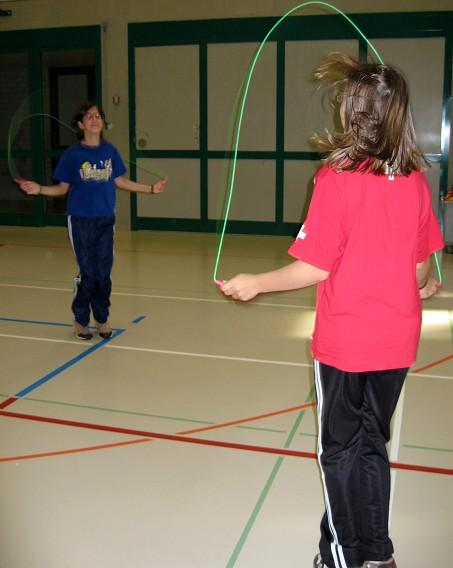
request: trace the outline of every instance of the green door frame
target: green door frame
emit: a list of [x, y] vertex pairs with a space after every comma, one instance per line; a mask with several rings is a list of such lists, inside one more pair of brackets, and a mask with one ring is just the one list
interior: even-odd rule
[[[195, 158], [200, 160], [200, 220], [139, 217], [137, 210], [137, 199], [135, 194], [131, 194], [131, 229], [153, 229], [216, 232], [217, 222], [207, 218], [208, 204], [207, 172], [209, 159], [231, 157], [231, 151], [209, 151], [207, 137], [207, 54], [208, 44], [235, 42], [261, 42], [269, 30], [276, 22], [277, 18], [207, 20], [178, 22], [163, 22], [128, 24], [129, 73], [129, 94], [130, 150], [131, 176], [136, 179], [136, 161], [141, 158]], [[199, 150], [138, 150], [135, 145], [136, 131], [136, 120], [135, 49], [139, 47], [170, 46], [199, 45], [200, 141]], [[344, 19], [336, 15], [320, 16], [292, 16], [273, 32], [270, 41], [277, 43], [277, 81], [276, 150], [271, 152], [238, 151], [238, 159], [273, 159], [276, 163], [276, 197], [274, 222], [228, 221], [228, 232], [239, 233], [292, 235], [298, 230], [298, 224], [283, 222], [283, 195], [284, 163], [288, 160], [319, 160], [320, 156], [312, 152], [288, 152], [284, 150], [284, 95], [285, 45], [286, 41], [345, 39], [358, 39], [360, 56], [364, 58], [367, 54], [367, 45]], [[441, 172], [439, 188], [439, 199], [447, 191], [450, 142], [453, 42], [453, 11], [441, 12], [348, 14], [369, 39], [443, 37], [445, 41], [444, 76], [441, 153], [428, 156], [433, 162], [439, 162]]]
[[[41, 58], [43, 52], [50, 51], [60, 51], [72, 49], [93, 49], [95, 54], [95, 66], [96, 70], [95, 91], [97, 100], [102, 101], [101, 64], [101, 26], [76, 27], [27, 30], [1, 32], [0, 37], [0, 53], [28, 53], [29, 61], [28, 77], [29, 81], [29, 93], [24, 93], [24, 97], [30, 96], [30, 113], [43, 113], [42, 63]], [[35, 205], [33, 213], [12, 213], [0, 212], [0, 224], [34, 226], [63, 226], [67, 223], [63, 214], [46, 213], [44, 197], [34, 197]], [[44, 182], [44, 164], [47, 159], [59, 157], [63, 151], [44, 150], [43, 131], [38, 121], [31, 121], [31, 150], [19, 153], [23, 157], [29, 157], [32, 161], [33, 179]], [[6, 141], [0, 141], [0, 157], [7, 159], [7, 152]]]

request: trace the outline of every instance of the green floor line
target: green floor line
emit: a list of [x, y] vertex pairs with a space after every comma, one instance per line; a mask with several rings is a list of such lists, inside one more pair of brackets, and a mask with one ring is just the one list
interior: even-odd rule
[[[134, 416], [141, 416], [149, 418], [155, 418], [165, 420], [200, 424], [207, 425], [215, 425], [217, 422], [199, 420], [179, 417], [175, 417], [148, 413], [101, 407], [58, 401], [45, 400], [31, 397], [21, 397], [20, 400], [35, 402], [46, 404], [91, 410]], [[244, 425], [236, 425], [234, 428], [251, 430], [275, 433], [286, 434], [286, 430], [256, 427]], [[0, 397], [4, 397], [6, 399], [10, 398], [14, 395], [0, 394]]]
[[235, 426], [235, 428], [240, 429], [252, 430], [269, 432], [274, 433], [286, 434], [288, 432], [285, 430], [276, 429], [264, 428], [248, 426], [244, 426], [238, 425], [239, 426]]
[[[254, 524], [274, 481], [279, 471], [284, 459], [283, 457], [278, 457], [270, 474], [250, 516], [227, 564], [225, 568], [233, 568], [240, 554]], [[299, 413], [288, 437], [284, 445], [285, 449], [289, 448], [295, 436], [307, 409], [303, 409]], [[314, 386], [312, 386], [305, 402], [311, 402], [314, 395]]]
[[424, 446], [408, 444], [403, 444], [403, 447], [408, 448], [424, 450], [440, 452], [453, 453], [453, 449], [443, 448], [439, 448]]
[[[140, 416], [170, 420], [175, 421], [187, 422], [208, 425], [214, 425], [215, 422], [168, 416], [139, 412], [129, 411], [118, 409], [109, 408], [63, 402], [61, 401], [53, 401], [40, 399], [29, 397], [21, 397], [21, 400], [68, 407], [79, 408], [89, 410], [94, 410], [98, 411], [129, 415]], [[9, 396], [7, 395], [0, 394], [0, 396]]]
[[276, 477], [283, 462], [283, 457], [278, 457], [278, 458], [253, 510], [244, 529], [228, 562], [225, 568], [231, 568], [234, 566], [241, 551], [255, 522], [258, 515], [265, 500]]

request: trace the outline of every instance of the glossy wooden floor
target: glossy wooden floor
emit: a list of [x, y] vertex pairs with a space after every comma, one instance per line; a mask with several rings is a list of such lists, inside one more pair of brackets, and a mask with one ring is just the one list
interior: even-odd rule
[[[309, 341], [313, 325], [314, 289], [266, 296], [246, 305], [225, 300], [211, 282], [217, 238], [208, 235], [117, 231], [111, 320], [116, 332], [111, 341], [78, 342], [72, 334], [70, 306], [75, 266], [65, 229], [0, 228], [0, 343], [1, 353], [0, 406], [0, 568], [310, 568], [317, 545], [323, 502], [315, 452], [314, 401]], [[404, 469], [393, 469], [391, 528], [399, 568], [422, 568], [453, 565], [453, 491], [453, 346], [453, 255], [444, 255], [445, 287], [438, 297], [425, 303], [423, 333], [418, 359], [410, 374], [394, 420], [394, 435], [389, 450], [392, 461]], [[222, 279], [240, 271], [270, 270], [287, 262], [288, 238], [228, 236], [219, 275]], [[283, 449], [298, 455], [278, 454]]]

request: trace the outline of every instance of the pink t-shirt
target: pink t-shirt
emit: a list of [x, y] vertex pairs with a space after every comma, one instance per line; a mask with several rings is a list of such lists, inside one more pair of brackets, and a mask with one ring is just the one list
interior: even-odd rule
[[413, 172], [407, 176], [395, 176], [393, 180], [386, 176], [346, 171], [339, 174], [326, 165], [317, 173], [314, 191], [307, 218], [289, 252], [293, 257], [329, 272], [329, 277], [318, 285], [316, 321], [312, 345], [313, 357], [321, 362], [345, 371], [356, 372], [410, 367], [415, 361], [421, 326], [421, 302], [415, 276], [417, 262], [421, 262], [443, 247], [442, 236], [431, 206], [430, 190], [423, 172]]

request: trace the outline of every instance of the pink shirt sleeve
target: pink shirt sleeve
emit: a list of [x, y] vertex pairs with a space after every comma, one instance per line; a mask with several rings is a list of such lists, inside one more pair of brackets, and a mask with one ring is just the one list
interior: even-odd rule
[[323, 270], [330, 271], [337, 260], [342, 254], [344, 247], [345, 237], [342, 225], [342, 212], [344, 200], [341, 194], [341, 190], [335, 183], [335, 176], [338, 175], [326, 166], [323, 166], [316, 176], [313, 195], [306, 219], [293, 243], [288, 251], [291, 256]]
[[417, 246], [417, 255], [416, 262], [422, 262], [426, 259], [433, 253], [443, 248], [444, 244], [439, 224], [434, 214], [431, 204], [431, 195], [429, 186], [423, 174], [423, 180], [422, 199], [420, 215], [420, 221]]

